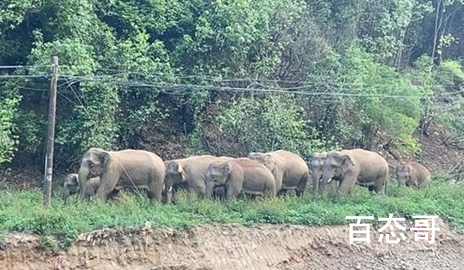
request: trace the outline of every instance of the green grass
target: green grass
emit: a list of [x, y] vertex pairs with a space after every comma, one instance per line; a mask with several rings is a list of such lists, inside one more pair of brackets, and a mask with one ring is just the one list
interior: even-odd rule
[[16, 231], [57, 237], [61, 246], [68, 246], [80, 233], [102, 228], [126, 229], [145, 225], [148, 221], [153, 227], [188, 228], [205, 223], [230, 223], [247, 224], [262, 223], [285, 224], [324, 225], [349, 224], [355, 220], [346, 220], [345, 216], [372, 215], [376, 218], [385, 217], [391, 212], [397, 217], [410, 217], [414, 215], [436, 214], [448, 219], [458, 232], [464, 231], [464, 185], [449, 184], [443, 180], [435, 180], [432, 187], [426, 190], [405, 189], [402, 193], [398, 191], [394, 182], [388, 186], [388, 196], [378, 196], [369, 194], [366, 188], [357, 187], [353, 195], [342, 198], [340, 202], [334, 203], [328, 200], [313, 197], [309, 188], [303, 198], [298, 198], [293, 195], [281, 198], [251, 200], [244, 199], [223, 203], [198, 199], [186, 193], [178, 194], [179, 202], [174, 205], [163, 205], [152, 203], [143, 195], [123, 196], [120, 201], [106, 203], [96, 199], [85, 202], [77, 201], [73, 198], [66, 206], [58, 196], [54, 196], [51, 209], [47, 211], [42, 208], [42, 193], [35, 191], [14, 191], [0, 190], [0, 236], [5, 236], [10, 231]]

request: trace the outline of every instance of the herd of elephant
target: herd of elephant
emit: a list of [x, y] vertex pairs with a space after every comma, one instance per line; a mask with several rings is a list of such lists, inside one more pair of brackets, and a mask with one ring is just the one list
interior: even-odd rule
[[[105, 200], [110, 199], [122, 189], [146, 189], [149, 198], [162, 203], [164, 193], [167, 203], [171, 203], [178, 189], [188, 189], [209, 200], [214, 197], [229, 200], [235, 198], [240, 194], [247, 194], [268, 197], [283, 195], [289, 190], [295, 190], [297, 196], [302, 197], [308, 182], [312, 182], [313, 193], [325, 195], [329, 185], [335, 188], [337, 193], [349, 193], [356, 184], [365, 187], [376, 193], [383, 193], [389, 180], [389, 166], [386, 160], [376, 152], [360, 149], [355, 149], [314, 153], [307, 162], [297, 154], [284, 150], [279, 150], [265, 153], [259, 152], [250, 152], [247, 157], [235, 157], [204, 155], [196, 155], [185, 158], [164, 161], [156, 154], [148, 151], [128, 149], [117, 151], [109, 151], [99, 148], [90, 148], [83, 156], [78, 173], [72, 173], [67, 175], [63, 185], [63, 197], [65, 201], [71, 194], [77, 194], [83, 200], [95, 195]], [[429, 187], [431, 180], [431, 175], [428, 169], [419, 163], [413, 161], [401, 162], [394, 170], [399, 187], [406, 186], [418, 188]]]

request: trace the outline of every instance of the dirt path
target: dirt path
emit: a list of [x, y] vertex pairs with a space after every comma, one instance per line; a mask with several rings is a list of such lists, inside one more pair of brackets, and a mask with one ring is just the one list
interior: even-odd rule
[[145, 229], [124, 233], [108, 230], [97, 231], [84, 235], [70, 247], [69, 251], [50, 254], [38, 249], [38, 238], [20, 234], [13, 234], [4, 242], [0, 251], [0, 269], [74, 269], [117, 270], [121, 269], [142, 270], [178, 270], [182, 269], [223, 270], [233, 270], [254, 269], [258, 270], [285, 269], [405, 269], [464, 269], [464, 236], [451, 232], [445, 224], [440, 223], [435, 243], [431, 245], [414, 241], [413, 232], [407, 232], [408, 239], [412, 239], [409, 243], [395, 244], [378, 243], [379, 233], [372, 227], [371, 232], [371, 244], [357, 245], [348, 245], [349, 226], [318, 227], [263, 225], [252, 227], [225, 225], [214, 225], [202, 226], [181, 234], [167, 230], [153, 229]]

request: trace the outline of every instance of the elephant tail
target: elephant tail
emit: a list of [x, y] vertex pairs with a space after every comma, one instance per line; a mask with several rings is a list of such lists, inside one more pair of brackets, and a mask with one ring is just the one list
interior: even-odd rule
[[388, 182], [389, 182], [388, 179], [388, 177], [385, 182], [384, 188], [385, 190], [385, 195], [389, 195], [387, 193], [388, 188], [387, 190]]

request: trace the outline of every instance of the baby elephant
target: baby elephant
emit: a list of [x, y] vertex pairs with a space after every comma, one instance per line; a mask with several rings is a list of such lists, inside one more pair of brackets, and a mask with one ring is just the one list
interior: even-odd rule
[[402, 162], [396, 169], [396, 177], [398, 182], [398, 186], [401, 187], [405, 186], [421, 189], [425, 188], [429, 186], [431, 181], [431, 175], [429, 171], [426, 167], [421, 164], [411, 161], [413, 162]]
[[[65, 203], [66, 203], [69, 196], [79, 193], [79, 183], [78, 174], [72, 173], [67, 175], [63, 184], [63, 199]], [[87, 199], [95, 195], [100, 184], [100, 177], [97, 176], [89, 179], [85, 184], [84, 188], [85, 190], [84, 194], [86, 199]], [[119, 192], [120, 188], [121, 187], [117, 187], [110, 193], [109, 198], [114, 199]]]
[[247, 158], [236, 158], [228, 161], [217, 161], [210, 164], [207, 171], [205, 180], [206, 184], [206, 188], [205, 193], [207, 198], [211, 198], [214, 188], [223, 186], [225, 189], [225, 199], [229, 200], [237, 197], [241, 192], [254, 195], [260, 195], [268, 197], [276, 196], [276, 187], [274, 177], [270, 171], [262, 164]]
[[[69, 196], [79, 193], [79, 185], [78, 174], [74, 173], [67, 175], [63, 184], [63, 199], [66, 203]], [[97, 190], [100, 184], [100, 177], [95, 177], [88, 180], [85, 185], [85, 194], [86, 198], [88, 198], [96, 194], [96, 190]]]

